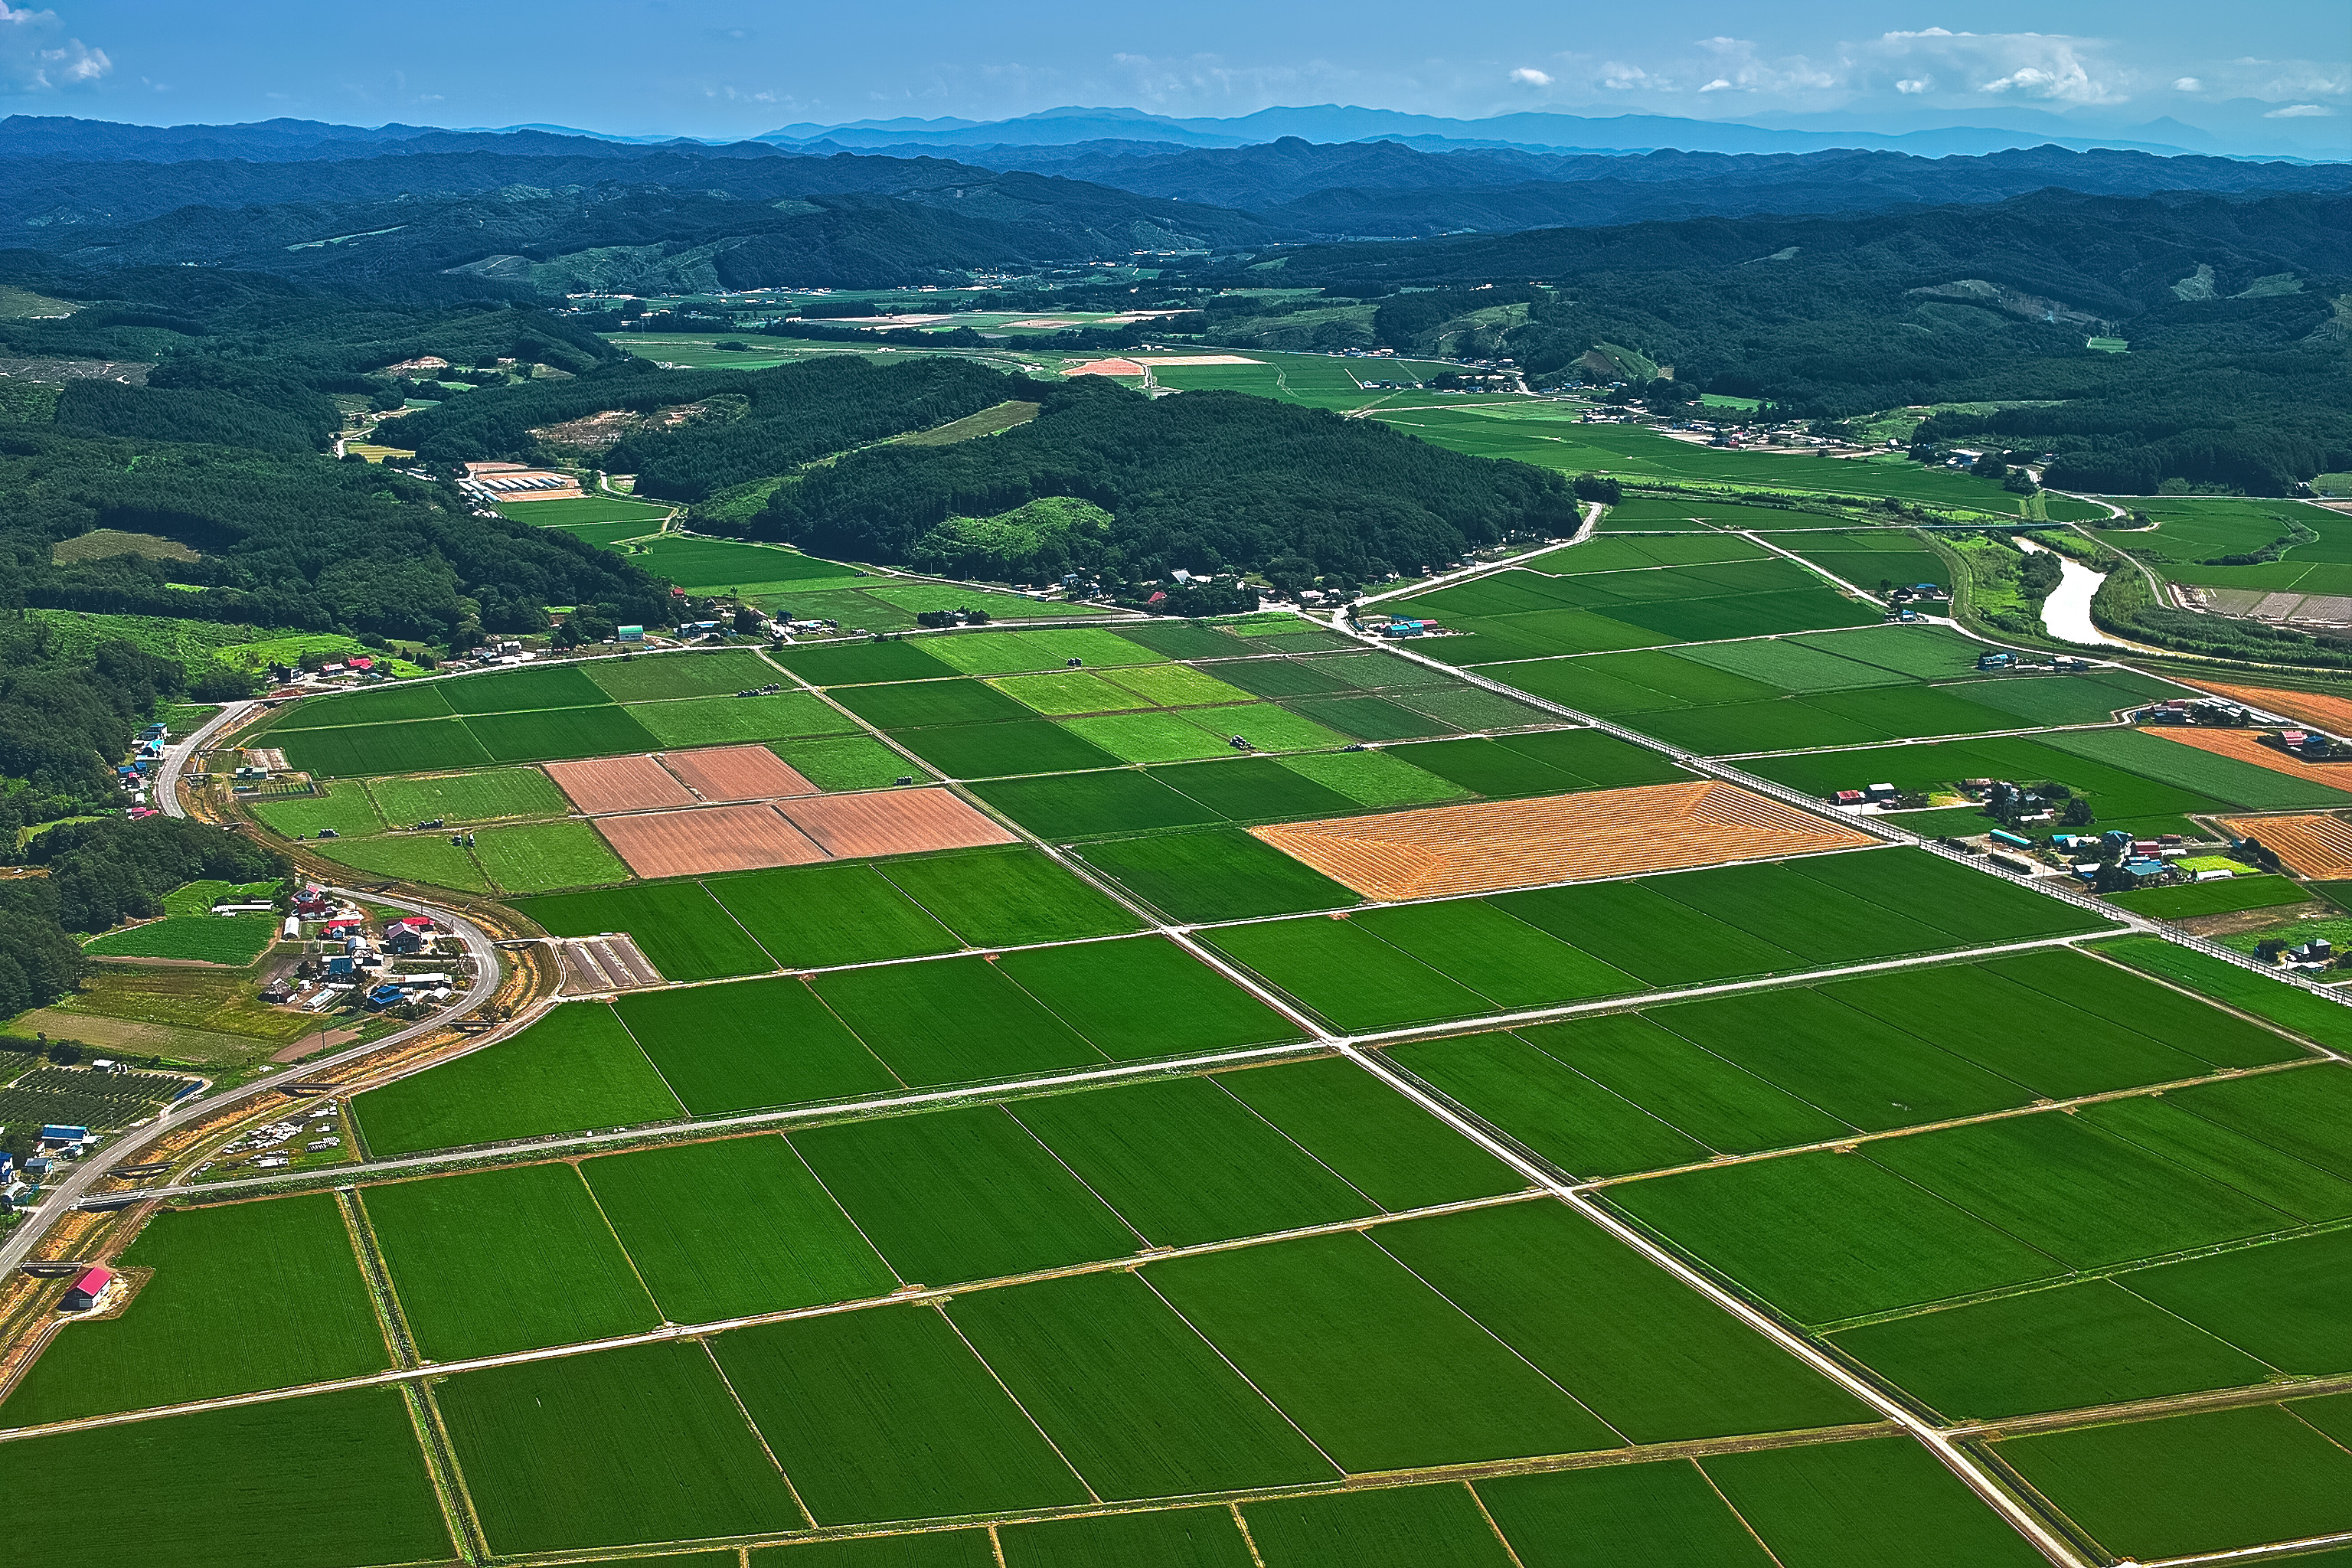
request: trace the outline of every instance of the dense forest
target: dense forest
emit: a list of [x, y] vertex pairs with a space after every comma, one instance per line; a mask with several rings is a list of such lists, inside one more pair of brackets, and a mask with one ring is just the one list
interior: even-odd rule
[[[480, 516], [451, 488], [322, 451], [342, 418], [334, 396], [383, 402], [383, 367], [425, 353], [471, 364], [506, 357], [572, 374], [615, 359], [603, 341], [535, 307], [478, 298], [452, 300], [439, 283], [405, 292], [347, 294], [246, 275], [177, 268], [78, 275], [22, 256], [0, 255], [0, 279], [62, 299], [101, 300], [64, 319], [0, 321], [0, 355], [37, 362], [133, 362], [141, 381], [77, 375], [52, 397], [0, 402], [0, 606], [115, 612], [413, 638], [465, 647], [489, 633], [543, 629], [548, 604], [593, 606], [611, 620], [655, 620], [667, 608], [667, 587], [634, 564], [558, 532]], [[176, 544], [175, 559], [132, 552], [58, 561], [54, 547], [102, 528]]]
[[856, 559], [903, 563], [970, 531], [948, 527], [951, 519], [991, 519], [1046, 497], [1076, 497], [1113, 518], [1107, 532], [1072, 530], [1073, 565], [1142, 579], [1181, 566], [1196, 573], [1260, 569], [1286, 557], [1310, 561], [1317, 572], [1360, 581], [1459, 558], [1472, 545], [1573, 531], [1577, 505], [1566, 479], [1525, 465], [1462, 457], [1381, 425], [1222, 391], [1153, 400], [1090, 376], [1060, 387], [1016, 382], [1017, 395], [1046, 405], [1037, 419], [986, 440], [939, 447], [880, 447], [856, 453], [779, 489], [748, 531]]
[[[134, 823], [110, 816], [87, 822], [69, 819], [109, 811], [121, 801], [111, 762], [127, 753], [136, 731], [163, 701], [188, 693], [189, 671], [123, 641], [102, 642], [84, 656], [62, 652], [46, 624], [18, 616], [0, 620], [0, 858], [46, 867], [46, 877], [0, 881], [0, 1017], [54, 1001], [72, 988], [84, 961], [69, 932], [102, 931], [127, 917], [158, 914], [162, 894], [190, 879], [210, 876], [247, 882], [284, 874], [283, 859], [242, 837], [192, 822], [161, 818]], [[22, 829], [58, 823], [24, 838]]]
[[163, 895], [190, 880], [212, 879], [242, 883], [284, 879], [291, 870], [285, 858], [251, 839], [195, 821], [158, 816], [135, 823], [118, 819], [61, 824], [32, 837], [18, 858], [46, 869], [47, 876], [0, 882], [0, 1016], [54, 1002], [72, 990], [87, 962], [71, 933], [102, 931], [125, 920], [162, 914]]
[[610, 471], [637, 474], [639, 492], [665, 499], [698, 501], [719, 489], [789, 471], [808, 461], [898, 434], [933, 427], [980, 411], [1013, 395], [1001, 373], [956, 359], [922, 359], [883, 363], [843, 356], [753, 372], [667, 373], [640, 363], [583, 377], [459, 397], [403, 419], [400, 435], [425, 459], [454, 462], [497, 458], [528, 458], [543, 449], [537, 429], [611, 409], [647, 416], [667, 409], [697, 411], [677, 428], [636, 428], [598, 459]]
[[[1679, 386], [1768, 400], [1787, 415], [1828, 419], [1926, 403], [2053, 402], [2062, 405], [1940, 416], [1920, 433], [1926, 440], [1990, 437], [2058, 458], [2047, 481], [2062, 488], [2145, 493], [2168, 479], [2273, 494], [2352, 463], [2352, 268], [2344, 260], [2352, 197], [2304, 195], [2231, 197], [2182, 195], [2135, 201], [2046, 192], [1995, 205], [1843, 217], [1714, 220], [1298, 250], [1282, 259], [1278, 278], [1322, 291], [1281, 301], [1279, 310], [1306, 313], [1333, 299], [1373, 303], [1371, 336], [1397, 351], [1508, 355], [1537, 379], [1618, 380], [1627, 365], [1663, 366]], [[1232, 323], [1264, 342], [1269, 306], [1259, 302]], [[2127, 342], [2127, 353], [2088, 348], [2092, 337]], [[1244, 280], [1193, 274], [1194, 283]]]

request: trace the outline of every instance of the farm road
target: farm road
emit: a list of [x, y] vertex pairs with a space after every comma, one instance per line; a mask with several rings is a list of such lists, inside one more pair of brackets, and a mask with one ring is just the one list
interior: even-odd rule
[[[1620, 1011], [2066, 946], [2081, 939], [2061, 936], [1853, 963], [1817, 971], [1746, 979], [1347, 1036], [1331, 1035], [1252, 976], [1234, 970], [1235, 983], [1276, 1008], [1309, 1037], [1301, 1040], [1138, 1063], [1119, 1063], [1040, 1076], [943, 1087], [806, 1107], [751, 1111], [612, 1131], [568, 1131], [498, 1145], [404, 1155], [289, 1175], [267, 1175], [149, 1189], [141, 1195], [152, 1198], [224, 1194], [331, 1180], [337, 1184], [509, 1158], [530, 1160], [603, 1152], [685, 1133], [702, 1139], [759, 1129], [787, 1131], [798, 1124], [838, 1118], [993, 1103], [1086, 1086], [1102, 1087], [1356, 1047], [1370, 1049], [1486, 1028], [1505, 1028]], [[457, 1055], [487, 1048], [537, 1020], [551, 1002], [522, 1012]], [[1164, 926], [1158, 930], [1223, 972], [1230, 960], [1192, 943], [1192, 928]], [[971, 955], [952, 953], [887, 963], [923, 963]], [[1962, 1121], [1993, 1120], [2011, 1113], [1998, 1112]], [[696, 986], [732, 984], [731, 980], [693, 983]], [[428, 1065], [441, 1066], [457, 1056], [443, 1056]], [[1771, 1157], [1776, 1151], [1738, 1160]]]

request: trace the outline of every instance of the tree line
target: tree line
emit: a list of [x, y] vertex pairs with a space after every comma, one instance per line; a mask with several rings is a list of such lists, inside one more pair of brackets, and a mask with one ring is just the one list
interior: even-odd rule
[[21, 860], [46, 868], [47, 876], [0, 881], [0, 1017], [55, 1003], [75, 990], [89, 963], [73, 934], [105, 931], [125, 920], [162, 914], [163, 895], [190, 880], [216, 879], [244, 883], [286, 879], [292, 870], [285, 858], [247, 837], [188, 819], [158, 816], [133, 823], [119, 819], [60, 825], [31, 838]]

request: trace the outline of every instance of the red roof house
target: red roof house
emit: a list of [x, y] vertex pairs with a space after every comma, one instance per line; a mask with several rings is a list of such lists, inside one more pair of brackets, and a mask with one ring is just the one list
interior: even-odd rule
[[115, 1277], [111, 1270], [102, 1267], [93, 1266], [76, 1277], [69, 1286], [60, 1304], [61, 1310], [71, 1312], [85, 1312], [92, 1310]]

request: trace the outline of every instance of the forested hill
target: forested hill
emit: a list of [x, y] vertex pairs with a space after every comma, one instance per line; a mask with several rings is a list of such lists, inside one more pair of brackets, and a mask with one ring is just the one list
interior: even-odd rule
[[[337, 281], [373, 280], [467, 269], [529, 282], [550, 296], [599, 288], [757, 287], [781, 281], [828, 287], [885, 288], [917, 282], [961, 282], [972, 270], [1003, 271], [1161, 251], [1272, 243], [1282, 234], [1251, 215], [1023, 173], [927, 170], [908, 165], [843, 181], [832, 164], [892, 164], [895, 160], [844, 159], [705, 163], [673, 171], [673, 178], [709, 180], [713, 186], [651, 184], [636, 165], [600, 165], [600, 182], [480, 188], [469, 178], [450, 193], [415, 188], [434, 174], [430, 160], [394, 159], [394, 194], [354, 202], [330, 180], [312, 180], [305, 200], [177, 206], [129, 222], [95, 221], [92, 199], [42, 188], [18, 196], [22, 235], [75, 263], [94, 265], [204, 263]], [[184, 164], [153, 167], [154, 187], [172, 190]], [[103, 194], [110, 164], [74, 183]], [[271, 170], [331, 171], [343, 164], [270, 165]]]
[[1249, 248], [1352, 237], [1403, 237], [1763, 214], [1833, 213], [1996, 202], [2047, 187], [2126, 197], [2168, 191], [2339, 193], [2352, 187], [2352, 166], [2036, 147], [1977, 157], [1922, 158], [1892, 152], [1549, 153], [1502, 147], [1426, 151], [1390, 142], [1314, 144], [1291, 136], [1263, 145], [1173, 150], [1129, 142], [962, 149], [954, 158], [913, 146], [885, 155], [744, 143], [638, 145], [544, 132], [455, 132], [392, 126], [371, 132], [292, 121], [260, 126], [142, 128], [17, 117], [0, 122], [0, 227], [26, 244], [90, 266], [198, 263], [324, 279], [369, 280], [469, 268], [558, 294], [607, 289], [658, 292], [783, 284], [875, 288], [1154, 252]]
[[[2061, 487], [2141, 492], [2169, 478], [2274, 494], [2352, 461], [2352, 196], [2095, 198], [2043, 191], [1999, 205], [1843, 217], [1715, 219], [1380, 245], [1300, 247], [1283, 258], [1279, 277], [1335, 294], [1381, 301], [1373, 321], [1381, 341], [1402, 352], [1425, 352], [1446, 324], [1483, 311], [1478, 352], [1510, 356], [1537, 377], [1586, 374], [1614, 380], [1610, 355], [1624, 350], [1670, 370], [1676, 387], [1769, 399], [1786, 411], [1829, 419], [1917, 404], [2033, 400], [2063, 405], [1939, 424], [1937, 434], [1999, 433], [2061, 458], [2049, 481]], [[2128, 344], [2127, 353], [2094, 351], [2093, 338]]]
[[979, 412], [1013, 395], [1002, 373], [957, 359], [914, 359], [884, 363], [845, 355], [755, 372], [665, 373], [638, 362], [601, 374], [467, 396], [405, 418], [401, 434], [425, 459], [455, 462], [490, 458], [531, 458], [539, 448], [534, 429], [611, 409], [646, 415], [664, 408], [697, 407], [700, 414], [679, 428], [632, 434], [603, 459], [613, 471], [637, 474], [639, 493], [672, 500], [698, 500], [721, 489], [788, 471], [806, 462], [898, 434], [926, 429]]
[[1818, 296], [1862, 285], [1875, 293], [1943, 280], [1955, 264], [1993, 272], [2000, 282], [2063, 298], [2074, 306], [2126, 311], [2158, 302], [2201, 262], [2216, 268], [2220, 293], [2281, 269], [2336, 270], [2352, 213], [2352, 195], [2315, 194], [2235, 197], [2182, 192], [2142, 200], [2083, 195], [2053, 190], [1997, 203], [1861, 216], [1702, 219], [1602, 227], [1550, 227], [1506, 236], [1460, 236], [1412, 244], [1304, 247], [1289, 253], [1280, 271], [1299, 283], [1370, 280], [1417, 286], [1505, 279], [1549, 281], [1607, 272], [1664, 272], [1741, 267], [1771, 259], [1790, 289]]
[[1258, 570], [1296, 556], [1318, 572], [1359, 580], [1458, 559], [1470, 545], [1573, 531], [1577, 503], [1560, 476], [1524, 465], [1469, 458], [1427, 445], [1381, 424], [1215, 390], [1153, 400], [1091, 376], [1063, 387], [1015, 384], [1047, 406], [1036, 420], [990, 439], [941, 447], [881, 447], [856, 453], [779, 489], [749, 531], [857, 560], [912, 560], [950, 519], [995, 517], [1045, 497], [1079, 497], [1112, 515], [1107, 536], [1087, 542], [1068, 564], [1129, 578], [1157, 578], [1176, 565], [1195, 571]]
[[[342, 413], [334, 399], [397, 406], [400, 394], [376, 372], [421, 353], [470, 364], [503, 357], [565, 374], [589, 371], [615, 354], [591, 332], [536, 308], [479, 298], [453, 300], [446, 279], [401, 294], [355, 295], [220, 270], [172, 268], [81, 274], [37, 258], [0, 255], [0, 280], [87, 307], [63, 318], [0, 320], [0, 353], [20, 374], [0, 382], [0, 605], [114, 612], [468, 644], [492, 633], [541, 628], [547, 605], [612, 605], [615, 620], [653, 620], [667, 609], [667, 588], [633, 563], [553, 531], [476, 516], [453, 489], [327, 454]], [[55, 547], [102, 528], [159, 542], [138, 552], [57, 559]], [[81, 368], [54, 381], [57, 364]]]

